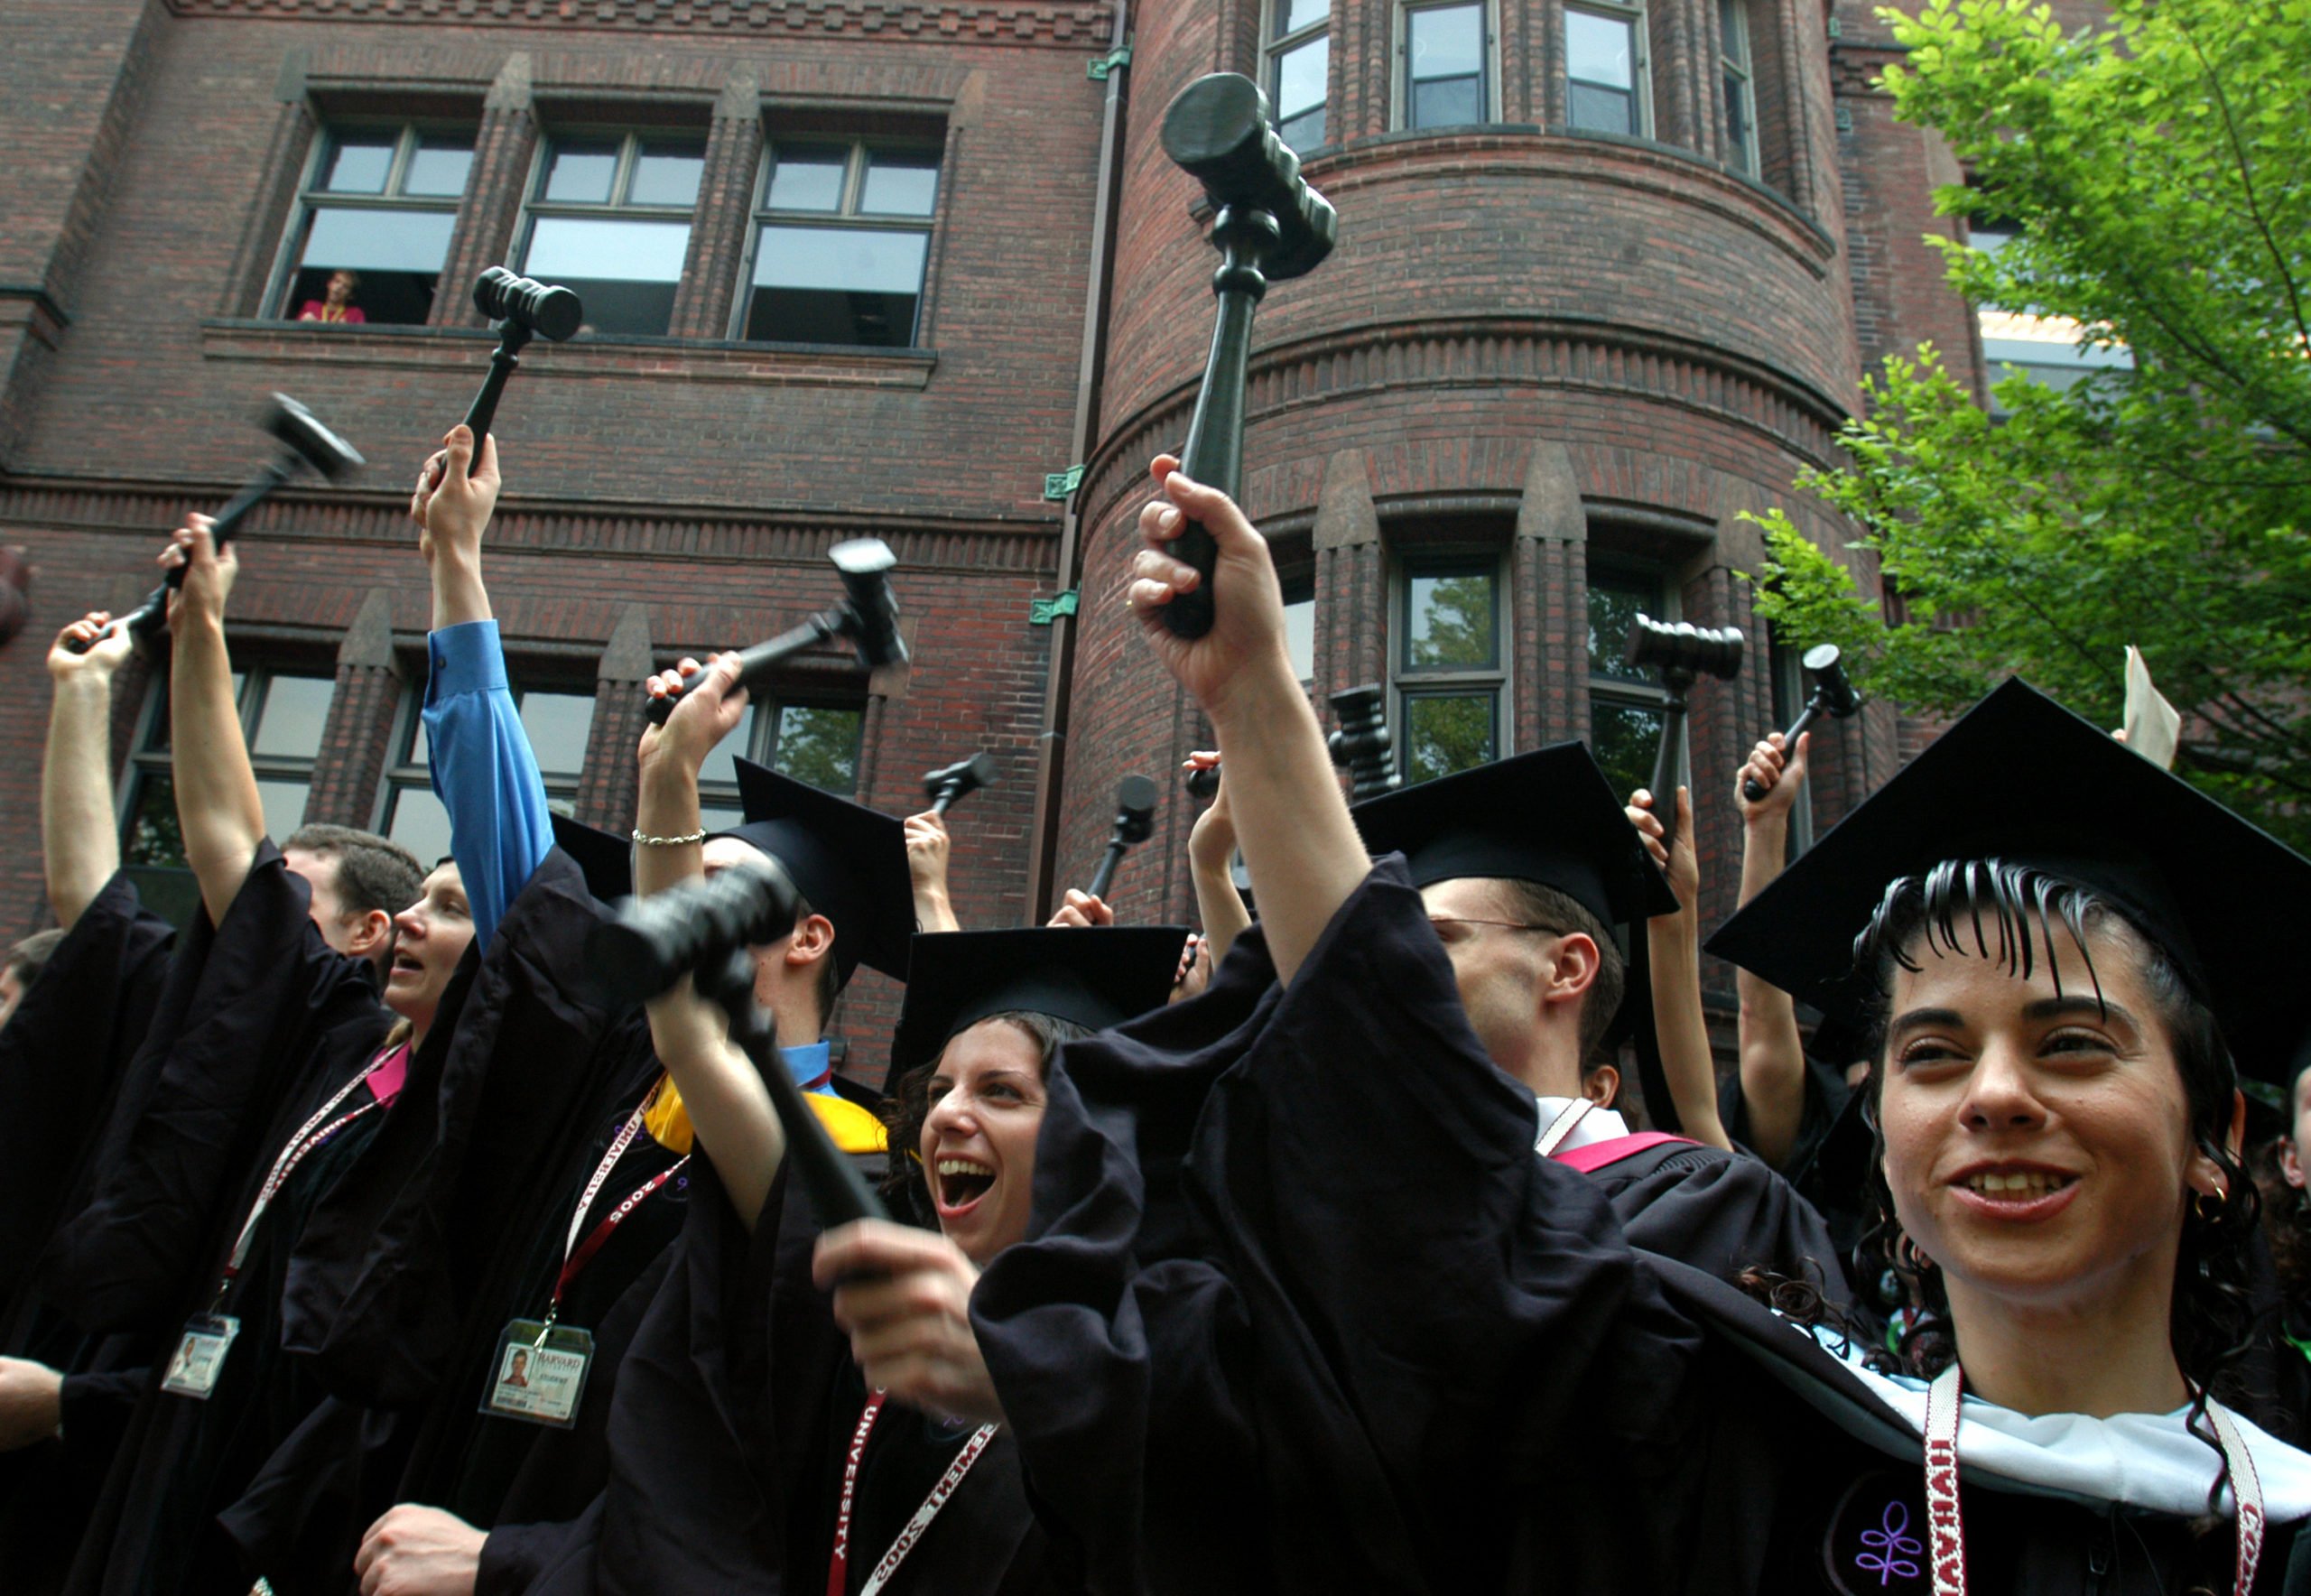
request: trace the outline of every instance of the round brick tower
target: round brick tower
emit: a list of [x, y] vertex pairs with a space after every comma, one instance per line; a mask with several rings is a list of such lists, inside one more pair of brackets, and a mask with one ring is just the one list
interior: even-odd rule
[[[1141, 641], [1119, 595], [1151, 456], [1183, 438], [1211, 328], [1210, 212], [1158, 143], [1163, 107], [1202, 73], [1237, 70], [1263, 81], [1312, 182], [1339, 210], [1340, 246], [1312, 275], [1273, 285], [1257, 322], [1245, 453], [1245, 507], [1270, 538], [1309, 646], [1303, 656], [1314, 695], [1382, 682], [1408, 779], [1573, 738], [1589, 738], [1617, 777], [1651, 770], [1653, 687], [1619, 673], [1620, 636], [1634, 609], [1748, 631], [1750, 660], [1735, 682], [1703, 682], [1693, 693], [1692, 761], [1712, 923], [1732, 907], [1740, 831], [1729, 789], [1739, 757], [1801, 691], [1788, 650], [1770, 650], [1739, 572], [1755, 568], [1762, 545], [1741, 513], [1785, 504], [1830, 548], [1840, 531], [1789, 489], [1799, 467], [1830, 463], [1833, 431], [1857, 399], [1858, 364], [1823, 0], [1201, 0], [1139, 7], [1100, 438], [1081, 487], [1083, 604], [1058, 878], [1080, 883], [1105, 839], [1120, 775], [1156, 775], [1168, 795], [1154, 837], [1126, 862], [1115, 894], [1125, 919], [1193, 918], [1184, 844], [1196, 808], [1178, 785], [1178, 760], [1210, 734]], [[1817, 739], [1814, 823], [1826, 824], [1893, 769], [1892, 722], [1869, 719]]]

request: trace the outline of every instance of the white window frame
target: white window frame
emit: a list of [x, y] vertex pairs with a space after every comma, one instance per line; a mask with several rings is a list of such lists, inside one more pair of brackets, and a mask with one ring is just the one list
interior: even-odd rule
[[[1500, 121], [1500, 59], [1495, 0], [1399, 0], [1396, 9], [1394, 42], [1395, 62], [1390, 125], [1395, 131], [1442, 132], [1456, 127], [1490, 125]], [[1409, 122], [1412, 79], [1409, 49], [1412, 15], [1416, 12], [1455, 8], [1473, 3], [1478, 4], [1483, 36], [1480, 91], [1480, 121], [1476, 124], [1455, 124], [1434, 129], [1415, 129]]]
[[[1276, 31], [1282, 19], [1288, 15], [1290, 0], [1267, 0], [1262, 23], [1261, 86], [1268, 97], [1279, 135], [1285, 116], [1280, 90], [1280, 70], [1282, 59], [1320, 37], [1328, 38], [1332, 21], [1330, 5], [1317, 20], [1280, 36]], [[1326, 90], [1319, 104], [1325, 117], [1325, 136], [1309, 148], [1320, 148], [1336, 142], [1329, 89], [1331, 67], [1327, 54]]]
[[[1584, 12], [1626, 23], [1630, 28], [1632, 83], [1636, 126], [1629, 135], [1649, 140], [1655, 135], [1650, 88], [1649, 17], [1643, 0], [1626, 3], [1621, 0], [1580, 0], [1563, 8], [1564, 13]], [[1565, 86], [1566, 126], [1570, 132], [1598, 135], [1598, 130], [1576, 127], [1572, 122], [1571, 92], [1573, 82], [1570, 70], [1570, 48], [1561, 14], [1560, 40], [1564, 42], [1563, 79]]]
[[[539, 220], [546, 218], [654, 222], [682, 221], [691, 231], [685, 241], [685, 256], [697, 240], [698, 211], [705, 198], [706, 174], [701, 165], [700, 190], [689, 206], [634, 204], [627, 198], [644, 143], [696, 144], [702, 161], [709, 139], [692, 127], [578, 126], [546, 129], [537, 142], [530, 179], [525, 190], [516, 248], [512, 258], [526, 263]], [[556, 153], [564, 146], [615, 141], [618, 148], [608, 201], [548, 200], [544, 196]], [[611, 338], [673, 336], [674, 314], [681, 307], [684, 279], [677, 276], [665, 333], [642, 334], [617, 331], [601, 335]]]
[[[1430, 697], [1471, 697], [1489, 692], [1492, 704], [1490, 739], [1494, 762], [1508, 756], [1513, 725], [1514, 636], [1510, 565], [1504, 551], [1494, 549], [1418, 549], [1397, 557], [1389, 600], [1388, 689], [1396, 766], [1406, 782], [1415, 780], [1409, 766], [1411, 749], [1409, 701]], [[1494, 657], [1490, 666], [1408, 666], [1406, 662], [1411, 637], [1411, 583], [1419, 578], [1488, 575], [1492, 582]]]
[[[452, 248], [456, 219], [473, 188], [475, 165], [469, 162], [465, 190], [458, 196], [407, 196], [400, 193], [419, 141], [425, 136], [469, 137], [476, 146], [475, 164], [478, 158], [478, 126], [438, 119], [394, 120], [357, 118], [324, 123], [311, 141], [287, 229], [281, 243], [263, 304], [265, 319], [294, 322], [297, 308], [288, 303], [304, 257], [311, 213], [317, 209], [370, 209], [405, 214], [413, 212], [447, 213], [452, 217]], [[394, 133], [396, 143], [383, 192], [376, 194], [337, 193], [323, 188], [329, 162], [344, 137]], [[441, 275], [437, 272], [434, 292], [437, 305], [441, 295]], [[379, 326], [416, 324], [379, 322]]]
[[[1759, 144], [1754, 48], [1749, 0], [1720, 0], [1720, 23], [1718, 32], [1722, 85], [1736, 81], [1744, 108], [1741, 148], [1728, 152], [1736, 172], [1755, 181], [1762, 178], [1762, 168]], [[1734, 20], [1735, 41], [1728, 42], [1722, 20], [1729, 15]], [[1738, 52], [1728, 46], [1738, 42]]]
[[[765, 227], [781, 225], [921, 234], [925, 239], [923, 274], [916, 285], [914, 318], [905, 341], [889, 348], [918, 349], [928, 308], [926, 288], [948, 182], [943, 146], [926, 139], [868, 138], [832, 132], [824, 134], [799, 133], [789, 137], [775, 133], [766, 137], [756, 176], [754, 203], [748, 217], [729, 326], [730, 339], [745, 341], [755, 289], [754, 278]], [[793, 144], [848, 149], [840, 200], [836, 210], [774, 210], [768, 204], [781, 137]], [[873, 154], [879, 152], [933, 154], [937, 170], [932, 212], [923, 217], [882, 215], [861, 210], [868, 169]], [[825, 343], [806, 346], [825, 348], [853, 348], [878, 347]]]

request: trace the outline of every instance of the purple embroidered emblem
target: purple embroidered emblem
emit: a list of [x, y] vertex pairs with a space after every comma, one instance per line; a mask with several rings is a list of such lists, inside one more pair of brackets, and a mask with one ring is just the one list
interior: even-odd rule
[[1877, 1574], [1881, 1588], [1896, 1579], [1910, 1580], [1919, 1577], [1919, 1565], [1909, 1560], [1923, 1552], [1923, 1543], [1907, 1534], [1910, 1517], [1906, 1505], [1898, 1499], [1888, 1503], [1879, 1529], [1862, 1531], [1860, 1539], [1865, 1550], [1854, 1555], [1853, 1564], [1861, 1573]]

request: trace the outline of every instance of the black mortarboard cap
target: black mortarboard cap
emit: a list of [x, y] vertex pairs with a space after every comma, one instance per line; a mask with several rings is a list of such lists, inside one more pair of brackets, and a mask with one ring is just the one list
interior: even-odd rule
[[1037, 928], [918, 934], [914, 938], [907, 989], [892, 1048], [893, 1076], [935, 1058], [950, 1038], [976, 1022], [999, 1013], [1025, 1011], [1048, 1015], [1099, 1031], [1161, 1007], [1168, 998], [1189, 930], [1183, 926], [1093, 928]]
[[1350, 812], [1371, 854], [1402, 852], [1415, 887], [1462, 877], [1510, 878], [1536, 883], [1564, 892], [1610, 927], [1677, 912], [1675, 897], [1625, 813], [1625, 805], [1585, 745], [1569, 741], [1414, 786], [1355, 805]]
[[[1924, 874], [1941, 862], [1995, 858], [2071, 879], [2111, 901], [2175, 961], [2235, 1042], [2253, 1032], [2300, 982], [2300, 954], [2287, 929], [2311, 893], [2311, 862], [2018, 679], [1993, 691], [1718, 930], [1707, 949], [1819, 1008], [1832, 1020], [1861, 1024], [1875, 999], [1872, 972], [1855, 970], [1852, 947], [1895, 878]], [[2241, 1055], [2241, 1069], [2268, 1078], [2283, 1061]], [[1993, 917], [1985, 925], [1993, 949], [2000, 934]]]
[[599, 902], [613, 903], [633, 895], [631, 840], [554, 812], [550, 817], [556, 845], [580, 866], [589, 892]]
[[745, 823], [721, 833], [749, 843], [778, 859], [815, 913], [824, 915], [835, 928], [834, 955], [839, 977], [845, 983], [860, 962], [902, 980], [907, 979], [907, 944], [915, 926], [913, 894], [901, 821], [740, 757], [736, 763]]

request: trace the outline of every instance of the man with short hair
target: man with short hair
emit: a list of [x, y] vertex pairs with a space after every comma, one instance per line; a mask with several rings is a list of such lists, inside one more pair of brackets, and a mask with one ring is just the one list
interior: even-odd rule
[[418, 900], [427, 870], [409, 849], [378, 834], [340, 825], [315, 823], [301, 826], [279, 845], [284, 864], [311, 886], [311, 916], [332, 948], [349, 956], [368, 956], [383, 978], [394, 947], [393, 917]]

